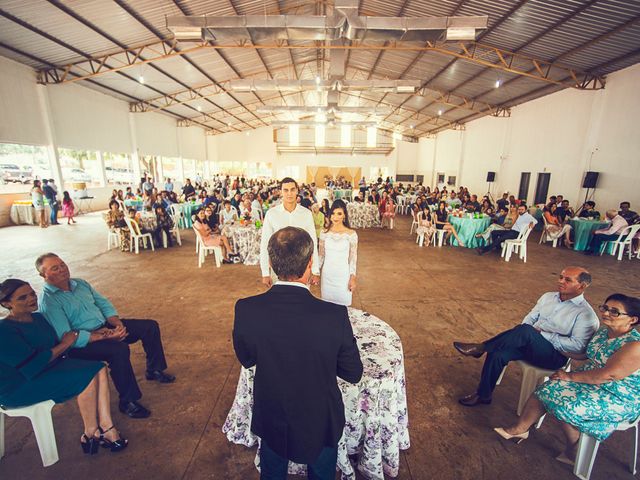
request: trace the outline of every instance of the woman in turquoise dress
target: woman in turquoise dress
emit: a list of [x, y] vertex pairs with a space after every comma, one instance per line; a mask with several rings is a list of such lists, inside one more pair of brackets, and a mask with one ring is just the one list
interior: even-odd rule
[[115, 452], [126, 448], [127, 442], [114, 427], [111, 417], [108, 378], [105, 366], [100, 362], [66, 358], [64, 354], [76, 341], [78, 331], [67, 332], [58, 343], [55, 332], [43, 316], [37, 312], [37, 301], [36, 294], [28, 283], [17, 279], [8, 279], [0, 284], [0, 304], [9, 311], [9, 315], [0, 320], [0, 405], [7, 409], [30, 405], [48, 400], [60, 403], [76, 397], [85, 427], [81, 439], [82, 450], [88, 454], [96, 454], [99, 444]]
[[623, 422], [634, 422], [640, 415], [640, 333], [636, 330], [640, 317], [640, 299], [619, 294], [609, 296], [599, 308], [604, 326], [596, 332], [587, 347], [585, 356], [571, 355], [576, 359], [587, 359], [586, 363], [571, 372], [560, 370], [553, 374], [550, 380], [541, 385], [529, 399], [519, 420], [514, 426], [507, 428], [495, 428], [496, 432], [504, 438], [521, 441], [528, 438], [529, 429], [547, 411], [559, 420], [566, 438], [566, 448], [556, 459], [565, 463], [574, 464], [580, 434], [584, 433], [600, 441], [604, 440]]

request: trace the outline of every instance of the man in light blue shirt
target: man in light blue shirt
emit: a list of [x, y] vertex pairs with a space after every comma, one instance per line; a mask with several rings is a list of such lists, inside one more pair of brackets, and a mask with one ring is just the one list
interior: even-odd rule
[[479, 344], [454, 342], [454, 346], [462, 355], [478, 358], [487, 353], [477, 391], [458, 400], [462, 405], [471, 406], [490, 403], [493, 389], [505, 366], [512, 360], [523, 360], [539, 368], [556, 370], [564, 366], [571, 355], [584, 353], [587, 345], [599, 326], [599, 320], [593, 309], [584, 298], [583, 292], [591, 284], [591, 274], [581, 267], [567, 267], [559, 274], [558, 291], [544, 293], [520, 325]]
[[518, 208], [518, 217], [511, 228], [508, 230], [495, 230], [491, 232], [491, 243], [483, 247], [480, 247], [476, 249], [479, 254], [482, 255], [494, 249], [501, 252], [503, 242], [508, 239], [516, 239], [519, 235], [522, 232], [530, 226], [530, 224], [532, 229], [537, 223], [537, 221], [528, 211], [526, 204], [521, 204]]
[[39, 300], [40, 311], [55, 330], [59, 340], [65, 333], [73, 330], [78, 332], [78, 336], [68, 355], [73, 358], [104, 361], [108, 363], [113, 381], [120, 397], [119, 410], [132, 418], [146, 418], [152, 413], [138, 402], [142, 395], [136, 380], [130, 360], [129, 344], [141, 341], [147, 357], [146, 380], [153, 380], [163, 383], [172, 383], [176, 378], [164, 372], [167, 367], [162, 344], [159, 326], [155, 320], [120, 319], [116, 310], [109, 300], [100, 294], [85, 280], [70, 277], [69, 269], [63, 260], [52, 252], [39, 256], [36, 262], [36, 268], [45, 281], [45, 286]]

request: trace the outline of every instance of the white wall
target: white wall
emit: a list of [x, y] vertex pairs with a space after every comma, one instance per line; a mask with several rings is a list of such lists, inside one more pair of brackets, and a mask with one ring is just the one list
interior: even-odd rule
[[19, 143], [33, 145], [41, 145], [46, 143], [46, 137], [37, 93], [36, 72], [30, 68], [0, 56], [0, 143]]
[[137, 138], [139, 154], [144, 155], [152, 155], [170, 157], [179, 157], [177, 129], [175, 120], [168, 116], [153, 112], [150, 113], [139, 113], [133, 115], [135, 134]]
[[583, 202], [586, 191], [581, 187], [585, 172], [589, 170], [601, 172], [599, 182], [593, 197], [600, 211], [615, 207], [623, 200], [630, 200], [634, 208], [640, 208], [640, 129], [637, 122], [640, 117], [640, 97], [637, 93], [637, 87], [640, 83], [640, 63], [608, 76], [605, 90], [593, 91], [565, 90], [535, 100], [513, 108], [511, 118], [484, 117], [467, 124], [465, 131], [445, 131], [438, 134], [435, 139], [421, 139], [417, 170], [428, 178], [435, 172], [458, 176], [457, 185], [467, 186], [472, 192], [483, 193], [487, 190], [486, 175], [489, 170], [497, 173], [496, 183], [492, 187], [492, 194], [507, 190], [517, 195], [522, 172], [531, 172], [531, 180], [527, 200], [533, 202], [538, 173], [551, 172], [549, 194], [562, 194], [575, 205]]

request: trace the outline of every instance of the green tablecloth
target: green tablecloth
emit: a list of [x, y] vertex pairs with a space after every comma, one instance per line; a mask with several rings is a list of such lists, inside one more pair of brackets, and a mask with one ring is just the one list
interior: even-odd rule
[[143, 206], [143, 200], [125, 199], [124, 202], [125, 207], [132, 207], [139, 211], [140, 210], [142, 210]]
[[191, 228], [193, 224], [192, 216], [202, 205], [202, 203], [184, 202], [186, 203], [181, 203], [173, 204], [174, 208], [179, 208], [183, 214], [181, 220], [180, 228]]
[[[574, 250], [579, 251], [583, 251], [587, 249], [595, 230], [603, 228], [607, 226], [608, 222], [593, 220], [582, 220], [570, 219], [569, 221], [574, 233]], [[607, 253], [611, 247], [610, 243], [607, 248]]]
[[[488, 228], [491, 222], [491, 218], [487, 216], [480, 218], [456, 217], [449, 215], [448, 220], [455, 228], [459, 237], [464, 243], [466, 248], [476, 248], [484, 245], [484, 240], [481, 238], [476, 238], [475, 235], [481, 233]], [[458, 246], [457, 241], [452, 236], [453, 245]]]
[[335, 189], [337, 190], [333, 190], [333, 196], [334, 200], [337, 199], [341, 199], [344, 197], [351, 197], [352, 195], [352, 190], [344, 189]]

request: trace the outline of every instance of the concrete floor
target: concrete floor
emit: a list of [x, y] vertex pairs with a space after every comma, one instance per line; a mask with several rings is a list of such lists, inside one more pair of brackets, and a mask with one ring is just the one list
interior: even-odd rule
[[[231, 343], [234, 301], [262, 291], [258, 267], [234, 265], [216, 269], [212, 259], [198, 270], [191, 231], [184, 233], [183, 247], [135, 255], [106, 250], [106, 230], [98, 213], [80, 217], [76, 226], [63, 225], [43, 230], [28, 226], [0, 228], [0, 280], [12, 275], [30, 281], [38, 291], [43, 286], [32, 265], [38, 254], [52, 250], [66, 260], [74, 276], [85, 278], [114, 302], [122, 317], [156, 318], [160, 323], [171, 372], [179, 377], [174, 385], [160, 385], [144, 381], [144, 355], [139, 345], [132, 348], [132, 360], [144, 394], [143, 403], [154, 412], [148, 420], [132, 420], [117, 412], [116, 395], [112, 395], [116, 424], [131, 441], [128, 450], [116, 455], [103, 451], [96, 457], [84, 457], [77, 443], [83, 427], [74, 401], [56, 407], [53, 414], [60, 457], [58, 464], [43, 469], [31, 428], [27, 419], [6, 419], [6, 455], [0, 462], [0, 479], [8, 479], [204, 479], [258, 479], [253, 463], [255, 450], [230, 444], [220, 430], [234, 397], [239, 368]], [[639, 295], [640, 261], [617, 261], [611, 257], [594, 258], [548, 245], [538, 246], [536, 233], [529, 241], [529, 263], [500, 261], [497, 255], [478, 256], [474, 251], [460, 248], [419, 248], [408, 234], [409, 222], [406, 217], [397, 220], [395, 231], [361, 230], [358, 269], [359, 287], [354, 296], [354, 306], [368, 311], [387, 321], [399, 333], [404, 345], [411, 442], [412, 448], [402, 453], [399, 479], [571, 479], [570, 468], [552, 459], [561, 446], [561, 430], [551, 418], [527, 442], [517, 445], [500, 440], [491, 428], [513, 420], [521, 378], [516, 368], [509, 370], [491, 405], [470, 409], [459, 406], [455, 399], [474, 390], [482, 361], [460, 357], [451, 346], [453, 339], [479, 341], [518, 323], [544, 291], [554, 290], [556, 277], [564, 265], [578, 264], [589, 268], [595, 280], [586, 297], [595, 306], [613, 291]], [[632, 432], [616, 433], [601, 446], [591, 479], [631, 479], [627, 464], [632, 446]]]

